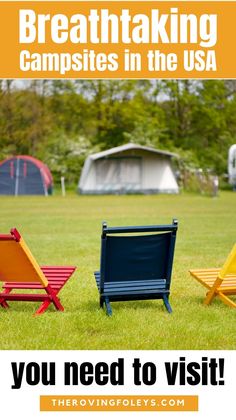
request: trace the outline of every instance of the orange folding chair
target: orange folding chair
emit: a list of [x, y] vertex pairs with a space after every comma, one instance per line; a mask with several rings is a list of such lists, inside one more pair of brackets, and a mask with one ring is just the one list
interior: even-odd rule
[[236, 295], [236, 243], [231, 252], [227, 258], [222, 268], [199, 269], [195, 270], [190, 270], [190, 274], [204, 286], [208, 289], [206, 297], [204, 301], [205, 304], [210, 304], [214, 298], [218, 296], [224, 303], [232, 307], [236, 308], [236, 302], [229, 298], [230, 295]]
[[[31, 253], [28, 247], [19, 233], [16, 229], [12, 229], [9, 235], [0, 235], [0, 281], [3, 281], [3, 290], [0, 294], [0, 305], [5, 309], [9, 308], [8, 301], [37, 301], [42, 302], [35, 315], [43, 314], [52, 302], [57, 310], [63, 311], [64, 309], [58, 297], [59, 292], [77, 268], [73, 266], [44, 266], [40, 267]], [[13, 293], [14, 290], [27, 290], [31, 293]]]

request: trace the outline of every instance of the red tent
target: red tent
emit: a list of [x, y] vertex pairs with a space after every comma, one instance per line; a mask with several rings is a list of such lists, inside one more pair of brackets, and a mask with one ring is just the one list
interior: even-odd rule
[[41, 161], [33, 157], [25, 155], [19, 155], [3, 160], [5, 161], [0, 162], [0, 195], [47, 195], [52, 193], [53, 183], [53, 179], [49, 168]]

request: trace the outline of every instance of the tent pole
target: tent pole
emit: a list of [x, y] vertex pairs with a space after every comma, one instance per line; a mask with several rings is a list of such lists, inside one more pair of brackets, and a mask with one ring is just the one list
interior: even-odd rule
[[61, 186], [62, 196], [65, 197], [66, 195], [65, 182], [65, 178], [63, 175], [61, 178]]
[[44, 191], [44, 195], [47, 196], [48, 196], [48, 192], [44, 179], [41, 167], [40, 170], [40, 172], [43, 184]]

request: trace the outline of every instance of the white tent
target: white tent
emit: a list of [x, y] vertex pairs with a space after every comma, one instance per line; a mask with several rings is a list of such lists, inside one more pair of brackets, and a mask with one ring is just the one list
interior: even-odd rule
[[90, 155], [85, 162], [80, 179], [78, 189], [83, 194], [111, 194], [134, 193], [179, 193], [179, 188], [173, 170], [171, 161], [175, 154], [131, 143], [127, 144], [98, 153]]
[[229, 183], [234, 186], [236, 186], [236, 143], [229, 148], [228, 159], [228, 167]]

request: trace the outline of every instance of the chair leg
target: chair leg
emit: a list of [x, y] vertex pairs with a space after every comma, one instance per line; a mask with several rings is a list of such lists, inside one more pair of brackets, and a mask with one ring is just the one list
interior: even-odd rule
[[163, 301], [166, 308], [168, 312], [168, 313], [172, 313], [172, 309], [167, 296], [165, 295], [163, 295]]
[[100, 298], [100, 308], [103, 308], [104, 302], [103, 298], [101, 296]]
[[208, 292], [207, 291], [206, 297], [204, 301], [204, 304], [208, 305], [211, 304], [212, 300], [216, 297], [217, 293], [217, 288], [221, 285], [222, 281], [222, 279], [221, 279], [217, 277], [217, 278], [214, 283], [214, 284]]
[[221, 292], [220, 291], [217, 295], [222, 301], [223, 302], [227, 305], [233, 308], [236, 308], [236, 303], [234, 302], [229, 298]]
[[212, 301], [216, 296], [215, 290], [214, 289], [209, 291], [206, 294], [206, 296], [203, 302], [206, 305], [208, 305], [212, 303]]
[[48, 295], [50, 295], [51, 299], [50, 299], [51, 301], [54, 305], [56, 309], [60, 311], [64, 311], [64, 308], [61, 303], [59, 298], [58, 298], [57, 294], [59, 291], [60, 290], [55, 291], [52, 287], [48, 285], [45, 289]]
[[40, 315], [45, 312], [49, 305], [50, 305], [51, 301], [49, 299], [48, 301], [44, 301], [40, 306], [36, 312], [35, 311], [34, 316]]
[[[59, 297], [58, 299], [57, 293], [60, 291], [54, 291], [52, 287], [48, 285], [49, 286], [45, 287], [45, 292], [46, 290], [47, 294], [44, 301], [42, 303], [38, 309], [35, 313], [34, 316], [40, 315], [45, 312], [48, 307], [51, 304], [49, 303], [53, 303], [55, 307], [58, 311], [64, 311], [64, 308], [61, 303]], [[48, 294], [48, 299], [47, 297]]]
[[64, 311], [64, 308], [60, 302], [59, 298], [57, 296], [53, 296], [52, 300], [46, 300], [43, 302], [35, 313], [34, 316], [40, 315], [44, 313], [50, 304], [53, 303], [55, 307], [58, 311]]
[[108, 316], [112, 316], [112, 310], [109, 299], [108, 297], [105, 297], [104, 302], [105, 300], [106, 311]]
[[[0, 298], [0, 305], [5, 309], [9, 309], [9, 305], [4, 298]], [[6, 288], [2, 291], [5, 293], [10, 293], [12, 290], [12, 288]]]
[[3, 298], [1, 302], [0, 300], [0, 305], [5, 309], [9, 309], [9, 306], [7, 302], [6, 302]]
[[64, 311], [64, 308], [60, 301], [60, 299], [55, 295], [54, 294], [52, 302], [57, 310], [60, 311]]

